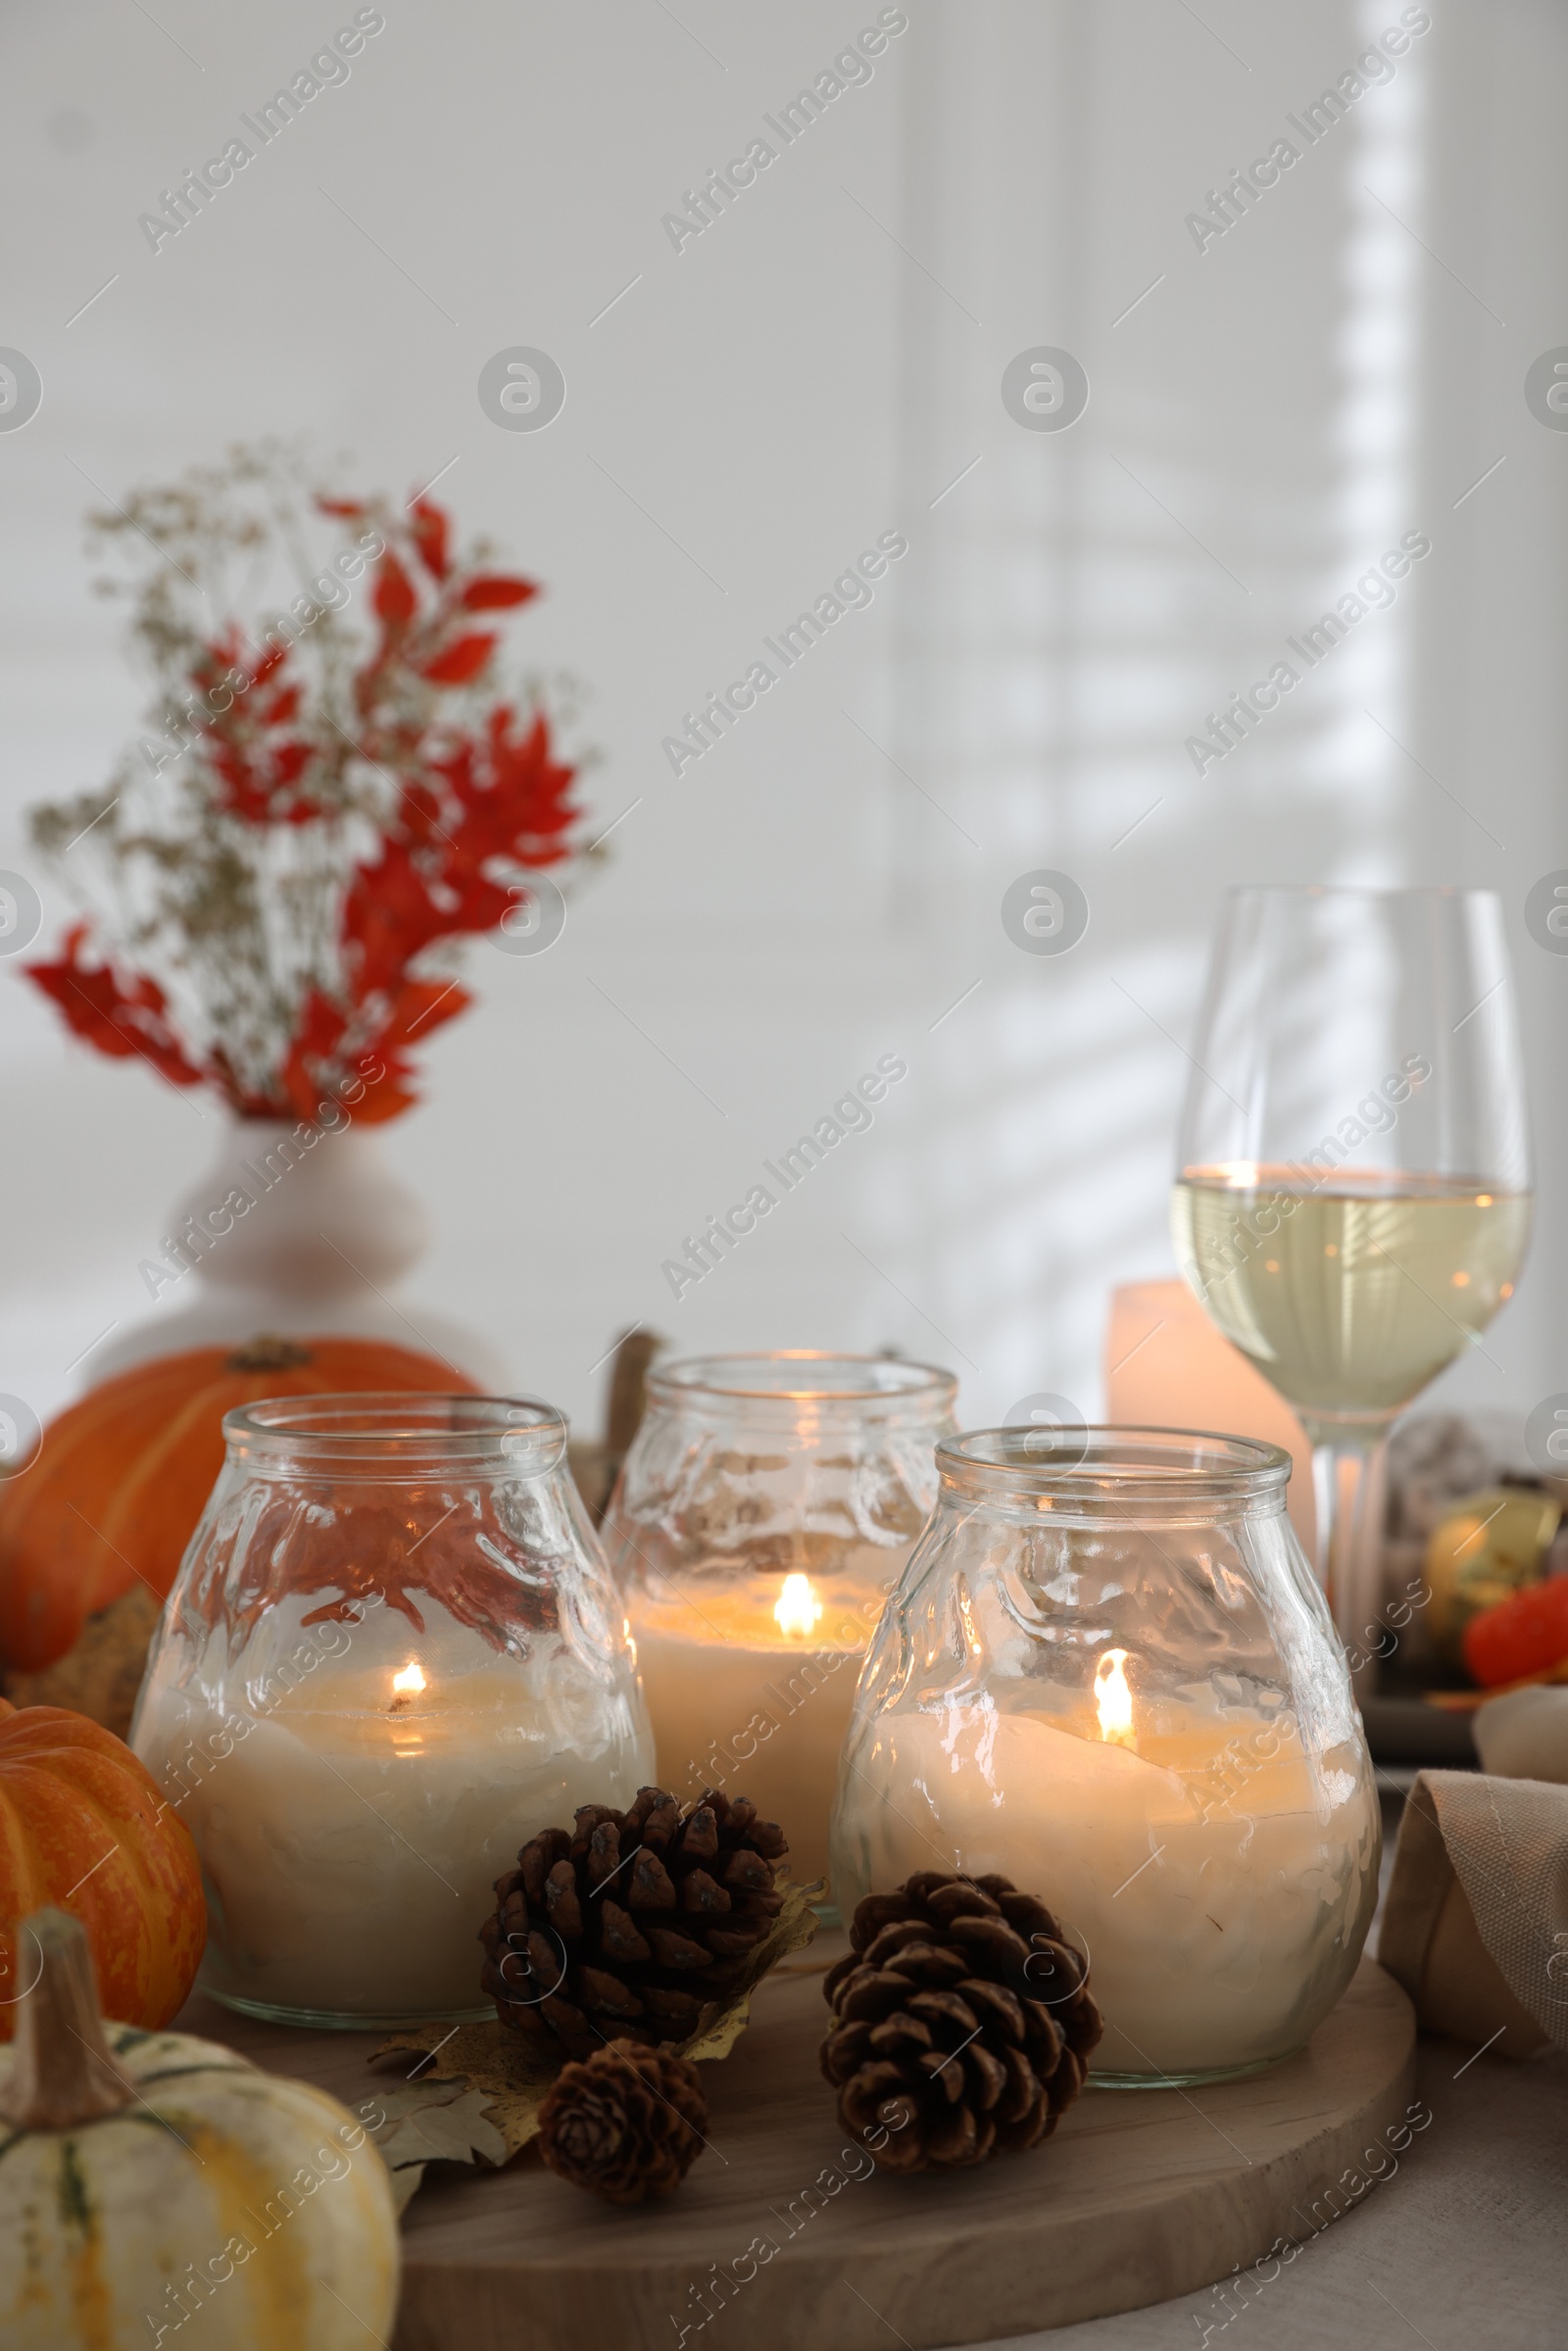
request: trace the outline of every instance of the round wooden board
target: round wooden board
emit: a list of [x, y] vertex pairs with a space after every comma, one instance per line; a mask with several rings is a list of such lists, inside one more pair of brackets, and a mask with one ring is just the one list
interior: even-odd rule
[[[497, 2174], [435, 2165], [405, 2215], [405, 2278], [394, 2350], [671, 2351], [707, 2340], [709, 2324], [739, 2351], [796, 2351], [803, 2342], [856, 2351], [966, 2344], [1122, 2311], [1194, 2290], [1266, 2255], [1277, 2238], [1305, 2241], [1337, 2208], [1320, 2200], [1342, 2175], [1402, 2120], [1413, 2091], [1416, 2024], [1407, 1998], [1374, 1962], [1364, 1959], [1345, 1999], [1298, 2057], [1263, 2076], [1195, 2091], [1087, 2091], [1044, 2147], [962, 2174], [863, 2178], [869, 2157], [851, 2148], [815, 2061], [823, 2017], [820, 1957], [843, 1946], [838, 1935], [814, 1944], [808, 1968], [771, 1976], [754, 2000], [753, 2023], [730, 2059], [702, 2069], [711, 2108], [710, 2144], [675, 2199], [623, 2211], [606, 2206], [549, 2175], [531, 2150]], [[270, 2070], [312, 2080], [355, 2106], [397, 2073], [368, 2071], [370, 2035], [316, 2033], [256, 2025], [196, 1998], [179, 2025], [229, 2043]]]

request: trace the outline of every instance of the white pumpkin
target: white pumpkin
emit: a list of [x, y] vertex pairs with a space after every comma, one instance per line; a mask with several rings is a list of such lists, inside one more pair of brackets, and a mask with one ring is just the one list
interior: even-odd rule
[[86, 1936], [76, 1920], [46, 1910], [28, 1922], [17, 1944], [40, 1971], [17, 2004], [17, 2040], [0, 2051], [0, 2346], [18, 2351], [363, 2351], [390, 2340], [397, 2297], [400, 2245], [389, 2175], [363, 2124], [323, 2091], [262, 2072], [228, 2049], [191, 2036], [100, 2024]]

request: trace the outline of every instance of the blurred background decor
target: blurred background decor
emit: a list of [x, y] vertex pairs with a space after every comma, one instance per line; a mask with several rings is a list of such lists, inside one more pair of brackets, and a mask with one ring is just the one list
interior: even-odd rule
[[[131, 640], [153, 682], [140, 739], [101, 788], [32, 811], [33, 844], [83, 907], [57, 955], [24, 967], [74, 1034], [115, 1059], [140, 1058], [175, 1086], [216, 1094], [231, 1120], [216, 1161], [138, 1270], [155, 1302], [194, 1272], [197, 1299], [126, 1333], [96, 1358], [97, 1377], [146, 1354], [254, 1331], [332, 1328], [408, 1336], [382, 1286], [407, 1270], [425, 1238], [418, 1203], [379, 1161], [369, 1133], [414, 1102], [412, 1053], [471, 1002], [452, 958], [456, 942], [523, 920], [522, 942], [561, 922], [560, 889], [524, 881], [565, 861], [577, 810], [539, 693], [501, 685], [494, 617], [535, 598], [537, 583], [496, 568], [487, 543], [458, 550], [446, 512], [427, 497], [348, 499], [312, 487], [302, 460], [271, 443], [128, 496], [92, 516], [92, 531], [129, 563], [98, 584], [132, 601]], [[455, 1345], [490, 1368], [482, 1341]]]
[[1562, 1524], [1568, 1478], [1543, 1473], [1532, 1461], [1524, 1430], [1505, 1414], [1412, 1414], [1390, 1444], [1383, 1526], [1384, 1592], [1413, 1601], [1412, 1613], [1398, 1626], [1391, 1624], [1380, 1683], [1387, 1691], [1408, 1694], [1427, 1689], [1458, 1692], [1475, 1688], [1468, 1635], [1472, 1625], [1517, 1595], [1561, 1579], [1568, 1594], [1568, 1531]]
[[[1530, 368], [1564, 340], [1568, 18], [1538, 0], [1444, 12], [1246, 216], [1199, 251], [1186, 218], [1399, 17], [1335, 0], [1294, 11], [1075, 8], [1061, 0], [922, 5], [859, 82], [678, 254], [662, 220], [848, 37], [830, 0], [766, 14], [609, 0], [571, 11], [466, 0], [458, 43], [443, 19], [403, 19], [156, 255], [137, 220], [173, 174], [322, 40], [306, 0], [252, 15], [157, 17], [95, 0], [24, 3], [0, 35], [14, 103], [0, 183], [35, 223], [13, 255], [7, 326], [44, 384], [38, 413], [0, 441], [9, 554], [0, 862], [33, 881], [52, 942], [69, 908], [29, 843], [24, 808], [95, 786], [140, 730], [113, 607], [92, 599], [75, 527], [82, 509], [275, 432], [356, 454], [352, 482], [416, 487], [486, 528], [550, 589], [517, 617], [540, 672], [592, 668], [598, 767], [575, 788], [614, 853], [547, 955], [474, 949], [481, 1002], [430, 1038], [417, 1103], [376, 1134], [380, 1155], [432, 1211], [432, 1246], [395, 1292], [407, 1313], [457, 1316], [507, 1359], [509, 1381], [597, 1424], [603, 1347], [632, 1320], [667, 1330], [680, 1354], [777, 1344], [933, 1355], [960, 1374], [975, 1426], [1047, 1390], [1103, 1418], [1100, 1358], [1110, 1288], [1174, 1273], [1165, 1210], [1173, 1136], [1216, 911], [1230, 881], [1462, 882], [1500, 891], [1520, 999], [1544, 1211], [1521, 1292], [1430, 1398], [1433, 1410], [1528, 1412], [1559, 1387], [1566, 1104], [1555, 1075], [1568, 958], [1527, 912], [1536, 884], [1565, 865], [1558, 779], [1568, 705], [1568, 438], [1527, 401]], [[149, 1304], [138, 1270], [214, 1144], [207, 1094], [59, 1050], [54, 1006], [13, 986], [0, 1049], [17, 1151], [8, 1201], [29, 1244], [0, 1270], [0, 1387], [47, 1417]], [[748, 1244], [675, 1303], [662, 1263], [886, 1050], [911, 1074]], [[892, 527], [909, 552], [678, 778], [661, 746]], [[1184, 744], [1257, 677], [1412, 530], [1433, 550], [1201, 775]], [[1013, 881], [1044, 866], [1071, 874], [1091, 913], [1070, 953], [1023, 953], [999, 916]], [[1001, 396], [1013, 360], [1045, 344], [1071, 352], [1091, 391], [1070, 430], [1026, 429]], [[521, 345], [550, 353], [566, 396], [545, 429], [506, 429], [478, 395], [485, 367]]]

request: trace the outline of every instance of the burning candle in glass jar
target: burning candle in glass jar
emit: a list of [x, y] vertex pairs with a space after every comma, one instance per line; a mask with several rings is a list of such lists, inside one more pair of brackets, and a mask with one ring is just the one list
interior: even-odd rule
[[851, 1710], [860, 1656], [928, 1513], [935, 1487], [934, 1439], [950, 1427], [954, 1381], [945, 1371], [898, 1359], [787, 1350], [656, 1365], [648, 1379], [648, 1407], [607, 1513], [604, 1543], [624, 1596], [664, 1787], [692, 1799], [708, 1785], [752, 1801], [785, 1831], [793, 1875], [807, 1882], [825, 1874], [827, 1830], [838, 1752]]
[[1324, 1923], [1342, 1912], [1347, 1935], [1368, 1906], [1378, 1864], [1377, 1807], [1369, 1769], [1353, 1749], [1313, 1759], [1291, 1713], [1157, 1706], [1136, 1710], [1124, 1648], [1107, 1648], [1096, 1662], [1092, 1712], [1061, 1716], [957, 1700], [932, 1710], [883, 1714], [850, 1745], [835, 1833], [835, 1886], [841, 1906], [941, 1860], [973, 1876], [999, 1871], [1048, 1901], [1090, 1965], [1090, 1984], [1107, 2026], [1094, 2064], [1104, 2075], [1190, 2077], [1279, 2054], [1292, 2044], [1292, 2016], [1311, 2010], [1318, 1973], [1337, 1964], [1339, 1941], [1325, 1943]]
[[840, 1750], [852, 1708], [862, 1646], [876, 1615], [860, 1589], [836, 1590], [798, 1570], [782, 1579], [758, 1574], [689, 1600], [642, 1601], [635, 1630], [639, 1670], [658, 1750], [661, 1784], [681, 1789], [714, 1786], [753, 1801], [762, 1816], [780, 1822], [789, 1839], [791, 1875], [806, 1881], [826, 1875], [828, 1823]]
[[139, 1753], [167, 1759], [161, 1773], [195, 1837], [222, 1934], [209, 1947], [212, 1986], [236, 2006], [380, 2020], [481, 2013], [473, 1935], [493, 1896], [493, 1884], [530, 1835], [591, 1800], [628, 1801], [647, 1766], [630, 1739], [586, 1738], [576, 1717], [585, 1697], [568, 1658], [552, 1642], [530, 1668], [468, 1661], [441, 1673], [414, 1659], [300, 1674], [255, 1714], [204, 1705], [193, 1689], [155, 1692], [136, 1733]]
[[567, 1477], [564, 1419], [541, 1402], [469, 1396], [336, 1395], [268, 1398], [225, 1417], [225, 1464], [163, 1614], [131, 1729], [131, 1746], [195, 1837], [208, 1898], [209, 1931], [200, 1983], [220, 2001], [281, 2023], [378, 2026], [483, 2013], [475, 1932], [523, 1841], [591, 1800], [625, 1806], [653, 1774], [653, 1748], [619, 1599]]
[[1372, 1767], [1338, 1641], [1283, 1508], [1289, 1456], [1250, 1440], [1157, 1430], [1088, 1430], [1054, 1441], [1027, 1429], [978, 1431], [941, 1445], [939, 1507], [880, 1624], [846, 1744], [833, 1829], [833, 1886], [841, 1908], [932, 1866], [1004, 1876], [1046, 1901], [1083, 1956], [1105, 2026], [1094, 2072], [1124, 2082], [1209, 2079], [1274, 2062], [1301, 2046], [1350, 1980], [1375, 1902], [1381, 1831]]

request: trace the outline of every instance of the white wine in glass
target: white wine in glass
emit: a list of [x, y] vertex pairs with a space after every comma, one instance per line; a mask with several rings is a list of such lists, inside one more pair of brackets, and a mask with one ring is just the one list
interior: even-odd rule
[[1295, 1407], [1314, 1447], [1320, 1569], [1346, 1644], [1356, 1654], [1377, 1622], [1377, 1543], [1353, 1519], [1366, 1462], [1393, 1420], [1484, 1328], [1511, 1295], [1529, 1233], [1531, 1204], [1523, 1086], [1499, 906], [1489, 892], [1324, 889], [1233, 891], [1216, 948], [1184, 1119], [1172, 1214], [1179, 1264], [1213, 1322]]
[[1299, 1411], [1334, 1418], [1396, 1411], [1430, 1382], [1511, 1295], [1531, 1218], [1529, 1196], [1481, 1190], [1473, 1180], [1349, 1170], [1319, 1191], [1302, 1189], [1295, 1170], [1198, 1168], [1183, 1173], [1172, 1209], [1183, 1262], [1220, 1269], [1236, 1233], [1251, 1230], [1254, 1245], [1234, 1254], [1234, 1271], [1208, 1286], [1205, 1302], [1217, 1326]]

